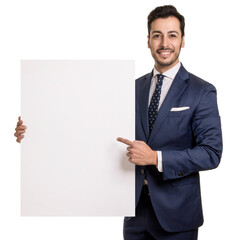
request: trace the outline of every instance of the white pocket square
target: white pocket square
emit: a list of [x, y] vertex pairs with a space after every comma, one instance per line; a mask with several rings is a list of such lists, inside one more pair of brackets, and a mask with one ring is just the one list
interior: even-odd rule
[[190, 108], [191, 107], [188, 106], [184, 107], [174, 107], [170, 110], [174, 112], [175, 110], [175, 112], [178, 111], [182, 111], [186, 110]]

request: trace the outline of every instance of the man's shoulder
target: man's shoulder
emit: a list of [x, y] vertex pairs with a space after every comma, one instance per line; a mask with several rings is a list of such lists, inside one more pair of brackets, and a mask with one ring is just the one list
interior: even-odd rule
[[191, 86], [195, 88], [195, 87], [199, 89], [214, 88], [215, 90], [215, 88], [211, 83], [196, 75], [186, 70], [182, 65], [180, 69], [179, 70], [178, 74], [182, 79], [186, 80], [189, 87]]
[[189, 76], [188, 83], [191, 87], [192, 86], [199, 88], [199, 89], [203, 88], [204, 89], [209, 88], [213, 88], [215, 89], [214, 85], [200, 77], [199, 77], [196, 75], [189, 72]]
[[147, 78], [151, 77], [154, 75], [152, 74], [154, 73], [150, 72], [148, 73], [144, 75], [143, 75], [135, 80], [136, 82], [140, 82]]

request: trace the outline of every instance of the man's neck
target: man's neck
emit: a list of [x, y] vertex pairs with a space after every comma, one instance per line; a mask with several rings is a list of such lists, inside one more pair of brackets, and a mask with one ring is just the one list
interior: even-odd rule
[[[170, 68], [167, 70], [163, 72], [164, 76], [170, 78], [170, 79], [174, 79], [181, 66], [181, 64], [179, 61], [176, 65], [171, 68]], [[154, 76], [157, 74], [161, 73], [154, 67], [154, 71], [153, 72]]]
[[156, 63], [155, 64], [154, 66], [159, 73], [161, 74], [167, 71], [175, 66], [179, 63], [179, 59], [178, 61], [174, 62], [175, 63], [168, 66], [163, 66]]

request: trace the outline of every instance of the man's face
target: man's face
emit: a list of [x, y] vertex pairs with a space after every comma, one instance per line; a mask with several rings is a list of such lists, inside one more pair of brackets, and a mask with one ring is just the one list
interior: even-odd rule
[[165, 18], [159, 18], [155, 20], [151, 23], [151, 27], [150, 36], [148, 36], [148, 46], [155, 61], [155, 68], [161, 73], [166, 71], [176, 65], [179, 61], [179, 55], [182, 47], [184, 47], [184, 37], [181, 36], [180, 24], [179, 20], [175, 17], [171, 17]]

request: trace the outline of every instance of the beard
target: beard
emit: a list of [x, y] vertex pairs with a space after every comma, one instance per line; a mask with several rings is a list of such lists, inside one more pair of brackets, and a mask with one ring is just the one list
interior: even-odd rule
[[174, 55], [173, 58], [172, 58], [167, 61], [161, 60], [156, 56], [152, 58], [154, 58], [156, 63], [157, 63], [157, 65], [165, 67], [170, 66], [176, 62], [178, 61], [179, 55], [181, 53]]
[[[162, 47], [153, 52], [152, 51], [152, 56], [156, 62], [154, 63], [160, 67], [169, 67], [174, 66], [178, 61], [181, 50], [182, 42], [181, 40], [181, 43], [177, 52], [175, 49], [169, 48], [164, 48]], [[170, 57], [159, 56], [159, 51], [165, 51], [163, 50], [172, 52]]]
[[[168, 48], [162, 48], [157, 50], [156, 53], [152, 54], [153, 57], [157, 65], [165, 67], [173, 65], [176, 61], [177, 63], [179, 58], [180, 53], [181, 47], [180, 47], [178, 52], [175, 51], [175, 50]], [[173, 56], [169, 59], [163, 57], [159, 57], [158, 52], [158, 51], [162, 51], [163, 50], [167, 50], [172, 52]]]

